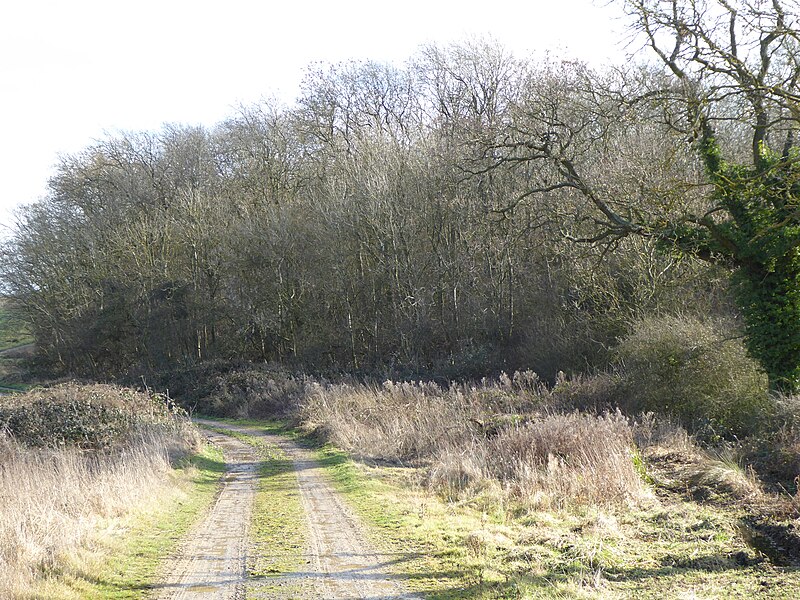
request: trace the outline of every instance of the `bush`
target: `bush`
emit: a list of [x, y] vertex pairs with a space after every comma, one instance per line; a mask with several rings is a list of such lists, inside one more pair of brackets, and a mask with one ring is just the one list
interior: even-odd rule
[[0, 402], [0, 430], [12, 435], [18, 442], [31, 447], [59, 448], [69, 446], [90, 450], [108, 449], [131, 436], [143, 425], [173, 427], [175, 416], [182, 416], [183, 412], [173, 406], [167, 397], [152, 395], [111, 385], [83, 385], [69, 383], [47, 388], [37, 388], [27, 393], [3, 398]]
[[285, 416], [299, 401], [304, 396], [305, 382], [280, 370], [261, 368], [262, 369], [250, 368], [229, 373], [214, 380], [211, 394], [207, 397], [205, 406], [210, 414], [243, 418], [252, 417]]
[[152, 384], [169, 392], [188, 411], [210, 416], [244, 418], [285, 417], [297, 407], [304, 396], [307, 377], [293, 374], [282, 367], [266, 364], [233, 363], [222, 361], [211, 361], [151, 376]]
[[729, 329], [722, 324], [685, 317], [657, 317], [644, 319], [634, 325], [631, 333], [621, 340], [615, 352], [616, 364], [621, 380], [621, 403], [630, 413], [651, 411], [674, 416], [690, 429], [701, 434], [731, 438], [756, 433], [775, 412], [774, 403], [769, 397], [767, 377], [756, 362], [749, 357], [740, 339], [733, 339], [728, 335]]
[[[756, 436], [747, 440], [742, 449], [745, 455], [746, 461], [754, 467], [760, 475], [770, 482], [797, 493], [800, 482], [800, 396], [775, 394], [776, 414], [773, 426]], [[800, 495], [796, 498], [800, 502]]]

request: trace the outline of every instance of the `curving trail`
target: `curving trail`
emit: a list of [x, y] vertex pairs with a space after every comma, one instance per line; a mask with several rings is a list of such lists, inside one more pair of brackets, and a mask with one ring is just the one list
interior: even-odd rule
[[4, 350], [0, 350], [0, 357], [21, 358], [25, 358], [33, 356], [35, 349], [35, 344], [29, 343], [8, 348]]
[[[283, 438], [245, 427], [233, 426], [214, 421], [198, 420], [202, 424], [259, 436], [282, 449], [293, 461], [307, 522], [308, 546], [305, 556], [307, 567], [303, 572], [289, 573], [270, 579], [268, 587], [260, 591], [259, 582], [251, 582], [248, 597], [311, 600], [389, 599], [410, 600], [420, 596], [408, 593], [389, 571], [388, 566], [397, 558], [377, 553], [368, 541], [358, 520], [324, 478], [321, 468], [309, 451]], [[205, 520], [190, 534], [174, 567], [162, 585], [159, 600], [190, 599], [216, 600], [245, 598], [247, 582], [246, 569], [249, 524], [257, 482], [258, 458], [254, 449], [240, 441], [217, 433], [205, 432], [213, 442], [223, 447], [229, 470], [217, 502]]]

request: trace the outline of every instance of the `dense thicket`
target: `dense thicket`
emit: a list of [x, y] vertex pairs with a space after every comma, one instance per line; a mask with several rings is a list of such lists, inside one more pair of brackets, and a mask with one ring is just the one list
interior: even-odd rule
[[[525, 366], [547, 376], [598, 364], [633, 319], [655, 312], [725, 310], [719, 272], [657, 249], [654, 237], [634, 236], [609, 238], [621, 251], [568, 241], [596, 235], [596, 218], [586, 208], [586, 190], [564, 184], [552, 162], [531, 160], [537, 143], [559, 146], [605, 196], [639, 200], [636, 212], [659, 215], [668, 209], [648, 199], [647, 190], [672, 188], [675, 205], [692, 205], [705, 192], [677, 183], [702, 179], [702, 165], [661, 117], [671, 108], [667, 102], [623, 102], [610, 88], [640, 91], [659, 75], [643, 70], [626, 75], [594, 73], [577, 63], [520, 61], [492, 43], [477, 42], [445, 48], [427, 47], [401, 68], [364, 61], [309, 71], [296, 104], [287, 107], [271, 101], [248, 107], [214, 128], [168, 126], [159, 132], [116, 135], [62, 161], [45, 199], [24, 209], [2, 260], [6, 287], [27, 315], [41, 353], [54, 364], [86, 373], [118, 373], [138, 365], [161, 368], [187, 361], [237, 357], [359, 370], [434, 371], [449, 377]], [[541, 124], [555, 119], [566, 126], [543, 134]], [[517, 155], [521, 138], [530, 140], [526, 153]]]

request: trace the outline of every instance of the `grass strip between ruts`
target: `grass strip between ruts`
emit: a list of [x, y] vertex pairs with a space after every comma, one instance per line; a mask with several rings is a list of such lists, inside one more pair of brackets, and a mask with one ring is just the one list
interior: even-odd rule
[[[413, 469], [370, 467], [355, 462], [344, 452], [328, 444], [324, 445], [279, 421], [217, 419], [223, 422], [273, 434], [282, 435], [312, 450], [323, 471], [338, 493], [344, 497], [365, 523], [370, 540], [377, 549], [395, 557], [390, 568], [401, 578], [409, 589], [432, 598], [458, 598], [483, 597], [475, 594], [481, 589], [489, 590], [494, 586], [485, 584], [484, 556], [476, 558], [470, 555], [470, 550], [454, 542], [463, 534], [481, 526], [482, 514], [476, 512], [445, 515], [449, 508], [415, 485], [400, 485], [398, 480], [414, 476]], [[484, 597], [499, 597], [493, 594]]]

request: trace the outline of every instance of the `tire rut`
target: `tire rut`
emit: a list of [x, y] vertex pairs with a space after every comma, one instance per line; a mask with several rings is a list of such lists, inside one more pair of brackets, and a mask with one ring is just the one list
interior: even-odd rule
[[223, 450], [227, 467], [222, 486], [213, 505], [205, 518], [188, 533], [171, 565], [169, 573], [157, 587], [158, 591], [154, 597], [160, 600], [239, 600], [245, 598], [245, 587], [247, 579], [246, 566], [250, 519], [257, 485], [257, 472], [260, 459], [252, 447], [229, 436], [210, 432], [203, 432], [208, 439]]
[[324, 477], [321, 466], [313, 457], [311, 452], [284, 438], [245, 427], [233, 426], [212, 421], [198, 421], [199, 423], [261, 437], [269, 443], [277, 446], [292, 459], [307, 523], [308, 545], [305, 557], [308, 568], [305, 572], [286, 573], [269, 581], [269, 591], [259, 595], [259, 583], [254, 581], [251, 594], [254, 598], [285, 598], [339, 600], [362, 599], [376, 600], [380, 599], [411, 600], [421, 597], [407, 592], [389, 570], [389, 565], [398, 560], [398, 556], [382, 554], [374, 550], [364, 533], [363, 526]]

